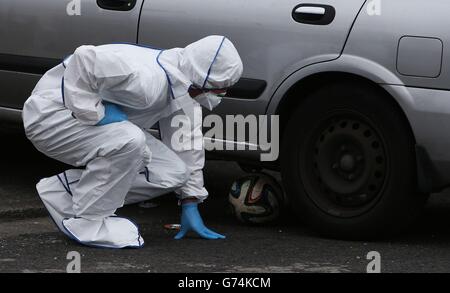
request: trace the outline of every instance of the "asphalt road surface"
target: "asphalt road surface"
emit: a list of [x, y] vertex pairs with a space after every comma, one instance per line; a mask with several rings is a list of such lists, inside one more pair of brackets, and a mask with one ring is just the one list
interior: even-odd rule
[[211, 228], [226, 235], [228, 239], [209, 241], [191, 237], [177, 241], [172, 239], [176, 232], [163, 229], [164, 224], [178, 222], [179, 210], [173, 195], [169, 194], [153, 202], [159, 206], [151, 208], [144, 208], [137, 205], [121, 208], [118, 213], [134, 219], [139, 225], [146, 244], [143, 249], [110, 250], [83, 247], [68, 239], [56, 229], [50, 219], [45, 215], [34, 188], [38, 179], [61, 172], [66, 166], [40, 155], [20, 133], [1, 133], [0, 154], [1, 163], [0, 176], [0, 272], [65, 272], [69, 261], [65, 258], [70, 250], [81, 253], [81, 272], [307, 272], [365, 272], [369, 261], [366, 257], [370, 251], [376, 251], [381, 255], [381, 272], [450, 272], [450, 193], [442, 193], [431, 197], [424, 213], [412, 227], [409, 232], [389, 241], [375, 242], [352, 242], [321, 238], [307, 230], [289, 213], [272, 225], [255, 227], [239, 224], [229, 213], [227, 207], [227, 194], [232, 181], [245, 174], [235, 163], [214, 161], [207, 162], [205, 180], [211, 196], [201, 209], [205, 222]]

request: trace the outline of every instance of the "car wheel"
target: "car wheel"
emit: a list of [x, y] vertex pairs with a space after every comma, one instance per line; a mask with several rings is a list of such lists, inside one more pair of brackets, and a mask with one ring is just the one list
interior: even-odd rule
[[283, 137], [281, 164], [283, 182], [295, 210], [305, 223], [324, 235], [328, 237], [358, 239], [379, 238], [399, 231], [412, 221], [424, 205], [427, 197], [417, 192], [416, 183], [415, 142], [407, 121], [396, 105], [385, 94], [375, 87], [343, 83], [328, 86], [312, 93], [299, 105], [286, 127]]

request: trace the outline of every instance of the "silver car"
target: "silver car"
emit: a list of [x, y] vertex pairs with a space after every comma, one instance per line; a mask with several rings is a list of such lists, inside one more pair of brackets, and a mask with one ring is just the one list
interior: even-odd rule
[[[207, 35], [216, 34], [226, 35], [234, 42], [244, 62], [244, 76], [214, 113], [222, 115], [279, 115], [281, 139], [280, 159], [274, 162], [261, 162], [256, 151], [233, 151], [213, 152], [214, 156], [238, 161], [246, 168], [271, 168], [280, 170], [291, 205], [302, 220], [324, 235], [351, 238], [371, 238], [386, 235], [404, 228], [413, 220], [425, 202], [429, 193], [440, 190], [450, 183], [450, 50], [445, 50], [450, 44], [448, 11], [450, 7], [448, 0], [317, 0], [249, 0], [243, 1], [217, 0], [213, 1], [195, 0], [1, 0], [0, 7], [0, 116], [2, 120], [21, 122], [20, 109], [41, 75], [80, 45], [129, 42], [163, 48], [180, 47]], [[241, 142], [231, 139], [228, 143], [236, 144]]]

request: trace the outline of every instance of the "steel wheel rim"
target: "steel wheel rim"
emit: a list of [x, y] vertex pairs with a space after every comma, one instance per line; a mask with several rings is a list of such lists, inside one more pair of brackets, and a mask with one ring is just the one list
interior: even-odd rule
[[359, 113], [349, 110], [339, 110], [328, 114], [326, 118], [321, 121], [314, 130], [313, 134], [307, 142], [305, 155], [300, 161], [300, 175], [307, 194], [317, 207], [326, 213], [338, 217], [354, 217], [363, 214], [372, 208], [381, 197], [383, 193], [389, 173], [389, 159], [386, 144], [378, 128], [371, 120]]

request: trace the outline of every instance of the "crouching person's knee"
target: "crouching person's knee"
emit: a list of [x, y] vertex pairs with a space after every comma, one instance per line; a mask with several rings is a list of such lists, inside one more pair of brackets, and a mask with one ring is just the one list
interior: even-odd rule
[[121, 136], [123, 140], [124, 144], [124, 149], [131, 151], [136, 151], [138, 152], [143, 150], [146, 146], [146, 140], [144, 132], [139, 128], [133, 125], [129, 125], [131, 126], [125, 128], [122, 133]]
[[144, 165], [148, 164], [150, 159], [151, 155], [150, 151], [146, 143], [146, 138], [144, 132], [140, 128], [133, 124], [129, 122], [123, 123], [118, 123], [111, 134], [111, 140], [113, 144], [113, 149], [118, 153], [125, 159], [135, 158], [143, 161]]

